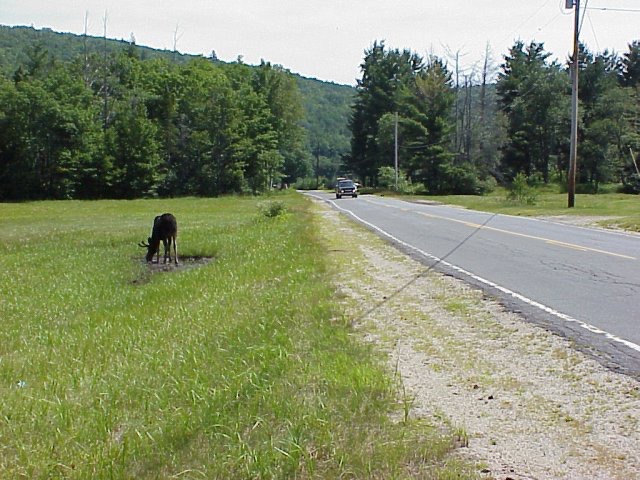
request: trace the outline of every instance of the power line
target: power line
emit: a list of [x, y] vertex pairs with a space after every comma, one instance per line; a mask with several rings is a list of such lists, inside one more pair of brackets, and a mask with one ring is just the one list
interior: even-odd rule
[[608, 11], [625, 12], [631, 12], [640, 13], [640, 9], [629, 9], [619, 8], [599, 7], [587, 7], [587, 9], [592, 10]]
[[585, 18], [587, 14], [587, 12], [588, 4], [589, 0], [585, 0], [584, 9], [578, 30], [578, 35], [581, 33]]
[[591, 27], [591, 28], [598, 51], [602, 50], [600, 48], [600, 47], [595, 29], [595, 28], [591, 19], [591, 16], [587, 14], [587, 18]]
[[537, 29], [537, 33], [541, 32], [553, 22], [558, 18], [563, 15], [562, 13], [558, 13], [546, 23], [542, 26]]
[[[485, 220], [482, 224], [478, 226], [441, 258], [435, 257], [431, 257], [436, 261], [432, 264], [428, 265], [426, 269], [416, 275], [389, 295], [385, 297], [366, 311], [357, 316], [355, 320], [356, 323], [361, 321], [388, 303], [417, 281], [431, 272], [438, 265], [443, 262], [464, 245], [499, 214], [494, 213]], [[388, 237], [390, 236], [379, 228], [374, 226], [379, 233], [383, 233]], [[364, 224], [372, 225], [365, 221]], [[409, 246], [415, 250], [415, 247]], [[424, 257], [425, 254], [420, 255]]]
[[528, 16], [525, 20], [521, 22], [509, 36], [500, 42], [501, 43], [502, 43], [508, 39], [513, 38], [514, 35], [527, 23], [541, 11], [544, 9], [551, 0], [546, 0], [537, 10]]

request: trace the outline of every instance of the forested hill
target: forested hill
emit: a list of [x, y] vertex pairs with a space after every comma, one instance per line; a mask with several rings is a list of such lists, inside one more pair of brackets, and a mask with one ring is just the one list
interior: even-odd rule
[[341, 167], [341, 156], [349, 152], [351, 134], [348, 123], [352, 110], [352, 106], [355, 96], [355, 88], [297, 76], [299, 89], [302, 95], [305, 112], [303, 123], [308, 133], [308, 147], [313, 156], [314, 161], [319, 160], [320, 175], [328, 179], [335, 177]]
[[[108, 146], [109, 128], [116, 134], [119, 104], [141, 95], [135, 89], [145, 89], [146, 117], [136, 119], [142, 122], [150, 120], [155, 144], [150, 146], [164, 179], [147, 180], [147, 188], [127, 195], [136, 196], [155, 192], [174, 193], [223, 193], [230, 190], [246, 189], [259, 190], [258, 186], [278, 181], [292, 182], [304, 178], [315, 178], [317, 165], [322, 176], [333, 176], [340, 164], [341, 156], [349, 152], [350, 144], [348, 122], [355, 93], [354, 87], [325, 82], [290, 73], [285, 67], [273, 66], [266, 62], [259, 66], [247, 66], [240, 61], [228, 63], [217, 60], [214, 50], [208, 58], [136, 45], [134, 37], [127, 41], [56, 32], [47, 28], [39, 30], [29, 27], [0, 26], [0, 79], [5, 82], [7, 98], [15, 97], [16, 92], [7, 92], [17, 80], [38, 80], [46, 91], [55, 80], [48, 79], [65, 66], [71, 76], [82, 77], [84, 84], [94, 95], [94, 105], [104, 99], [104, 111], [97, 110], [97, 116], [102, 115], [103, 144]], [[224, 84], [234, 90], [234, 110], [242, 110], [243, 122], [248, 135], [255, 135], [256, 142], [250, 148], [239, 140], [233, 145], [212, 145], [221, 139], [210, 137], [209, 150], [228, 147], [225, 171], [212, 172], [212, 165], [181, 164], [182, 172], [171, 171], [178, 163], [176, 149], [181, 147], [190, 164], [202, 154], [201, 145], [179, 145], [178, 137], [188, 127], [177, 118], [162, 118], [162, 114], [183, 115], [174, 105], [156, 103], [180, 101], [178, 97], [153, 100], [154, 96], [162, 95], [157, 84], [159, 77], [173, 75], [180, 80], [182, 88], [197, 76], [206, 76], [214, 91], [218, 71], [225, 76]], [[177, 191], [169, 185], [174, 175], [185, 175], [184, 182], [196, 182], [194, 168], [200, 169], [215, 177], [216, 187], [197, 188], [192, 185]], [[264, 113], [270, 123], [259, 133], [251, 122], [258, 120], [255, 106], [244, 89], [249, 90], [267, 104], [269, 111]], [[117, 152], [96, 151], [96, 145], [82, 145], [80, 157], [103, 155], [109, 162]], [[122, 191], [116, 194], [109, 185], [103, 185], [102, 196], [125, 195]], [[3, 192], [0, 185], [0, 198], [24, 197], [18, 192]], [[64, 187], [62, 196], [78, 196], [78, 189]], [[82, 144], [96, 132], [85, 132], [83, 139], [74, 138]], [[54, 98], [61, 108], [68, 108], [66, 99]], [[76, 165], [53, 169], [69, 171], [83, 167]], [[77, 152], [59, 152], [62, 157], [76, 156]], [[25, 84], [21, 89], [24, 95], [33, 95]], [[195, 127], [191, 140], [200, 139]], [[62, 149], [69, 146], [67, 140], [61, 138]], [[134, 70], [138, 84], [131, 83]], [[52, 192], [38, 196], [60, 196]], [[279, 89], [278, 97], [268, 90]], [[5, 177], [4, 182], [11, 182], [17, 179]], [[184, 152], [185, 146], [196, 150]], [[38, 160], [48, 164], [52, 159]], [[295, 124], [303, 129], [295, 132]], [[189, 91], [190, 95], [204, 92]], [[250, 165], [251, 161], [264, 166]], [[0, 170], [0, 184], [4, 178]], [[292, 85], [285, 77], [293, 79]]]
[[[108, 39], [98, 37], [78, 35], [67, 33], [59, 33], [47, 28], [39, 29], [23, 26], [11, 27], [0, 25], [0, 63], [3, 74], [11, 74], [18, 66], [29, 62], [32, 50], [39, 44], [46, 48], [49, 54], [59, 61], [71, 61], [88, 51], [104, 53], [105, 47], [109, 54], [128, 49], [131, 45], [131, 41]], [[135, 47], [138, 56], [143, 60], [157, 58], [180, 62], [185, 62], [194, 57], [193, 56], [171, 51], [154, 49], [137, 45]]]

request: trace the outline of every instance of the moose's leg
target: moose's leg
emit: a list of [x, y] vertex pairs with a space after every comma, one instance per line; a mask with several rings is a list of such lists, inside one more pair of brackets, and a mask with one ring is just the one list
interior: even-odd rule
[[167, 258], [169, 257], [169, 261], [170, 259], [170, 250], [169, 239], [163, 239], [164, 253], [164, 261], [165, 265], [167, 262]]
[[173, 237], [173, 243], [174, 255], [174, 259], [176, 266], [179, 262], [178, 263], [177, 247], [177, 242], [176, 237]]

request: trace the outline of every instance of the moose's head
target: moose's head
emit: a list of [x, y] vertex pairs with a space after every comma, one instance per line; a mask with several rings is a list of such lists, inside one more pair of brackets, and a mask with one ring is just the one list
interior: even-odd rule
[[138, 246], [143, 248], [147, 248], [146, 261], [151, 262], [155, 254], [159, 252], [159, 246], [160, 242], [159, 238], [155, 243], [152, 238], [153, 237], [148, 237], [147, 243], [141, 241]]

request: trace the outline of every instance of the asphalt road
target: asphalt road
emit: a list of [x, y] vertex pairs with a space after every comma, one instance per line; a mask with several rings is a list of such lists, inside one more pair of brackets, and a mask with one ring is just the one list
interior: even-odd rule
[[370, 228], [425, 264], [474, 284], [502, 301], [509, 309], [519, 312], [528, 320], [542, 325], [571, 339], [581, 349], [591, 354], [609, 367], [640, 378], [640, 236], [574, 226], [529, 218], [509, 216], [473, 211], [451, 206], [412, 203], [390, 198], [371, 196], [335, 200], [335, 195], [321, 192], [308, 193], [327, 202]]

